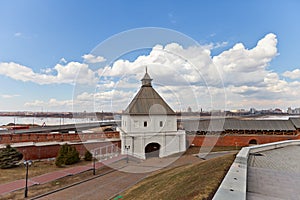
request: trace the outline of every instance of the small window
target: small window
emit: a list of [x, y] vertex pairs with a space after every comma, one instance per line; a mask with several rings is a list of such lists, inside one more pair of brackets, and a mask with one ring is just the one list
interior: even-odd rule
[[144, 121], [144, 127], [147, 127], [147, 121]]
[[159, 123], [160, 127], [163, 127], [163, 121], [159, 121], [161, 122]]
[[138, 121], [134, 121], [134, 127], [137, 128], [139, 127], [139, 122]]

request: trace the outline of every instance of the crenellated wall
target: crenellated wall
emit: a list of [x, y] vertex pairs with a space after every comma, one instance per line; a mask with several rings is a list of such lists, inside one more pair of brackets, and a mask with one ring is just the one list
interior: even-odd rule
[[21, 142], [50, 142], [55, 141], [59, 142], [68, 141], [83, 141], [97, 139], [115, 138], [119, 138], [119, 132], [115, 131], [113, 132], [106, 132], [86, 133], [47, 133], [36, 133], [16, 134], [1, 134], [0, 137], [0, 144], [23, 143]]
[[249, 146], [249, 144], [251, 140], [255, 140], [258, 144], [262, 144], [281, 141], [287, 140], [291, 140], [300, 139], [300, 135], [258, 135], [252, 134], [254, 135], [226, 135], [214, 136], [210, 136], [200, 135], [202, 136], [195, 135], [191, 135], [187, 136], [187, 139], [189, 143], [189, 145], [200, 146], [241, 146], [239, 147]]

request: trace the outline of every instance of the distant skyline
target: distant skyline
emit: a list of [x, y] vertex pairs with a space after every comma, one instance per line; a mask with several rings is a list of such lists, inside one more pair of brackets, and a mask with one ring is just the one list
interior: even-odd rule
[[[260, 109], [279, 108], [286, 111], [288, 107], [300, 107], [300, 63], [299, 59], [300, 33], [300, 2], [296, 0], [278, 1], [261, 1], [257, 0], [244, 2], [236, 0], [222, 1], [121, 1], [81, 1], [77, 2], [52, 0], [38, 1], [0, 1], [0, 85], [0, 111], [74, 111], [118, 111], [125, 109], [141, 85], [140, 81], [145, 71], [145, 64], [148, 65], [149, 74], [154, 80], [154, 87], [175, 111], [186, 110], [190, 106], [193, 111], [221, 109]], [[103, 65], [108, 58], [101, 54], [93, 54], [93, 50], [102, 42], [115, 35], [125, 31], [144, 27], [159, 27], [173, 30], [184, 34], [198, 42], [198, 46], [185, 46], [176, 42], [154, 44], [151, 48], [123, 55], [113, 63]], [[169, 55], [165, 57], [167, 50], [184, 56], [196, 66], [196, 71], [191, 70], [189, 63]], [[222, 86], [215, 84], [217, 78], [216, 71], [220, 74]], [[188, 83], [189, 91], [182, 85], [180, 77]], [[78, 90], [78, 85], [92, 85], [92, 87], [83, 87]], [[201, 77], [195, 72], [201, 72]], [[78, 69], [81, 73], [77, 74]]]

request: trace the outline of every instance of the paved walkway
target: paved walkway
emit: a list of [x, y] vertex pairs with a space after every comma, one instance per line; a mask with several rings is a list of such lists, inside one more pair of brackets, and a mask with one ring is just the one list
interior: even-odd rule
[[[28, 187], [34, 185], [47, 183], [67, 176], [74, 175], [93, 169], [93, 164], [88, 164], [90, 165], [83, 166], [79, 166], [70, 168], [63, 170], [56, 171], [48, 173], [28, 179]], [[20, 179], [22, 180], [18, 180], [0, 185], [0, 195], [1, 195], [14, 191], [25, 188], [25, 179]], [[96, 170], [103, 166], [105, 165], [109, 165], [112, 163], [125, 158], [125, 156], [121, 155], [120, 156], [112, 158], [108, 160], [101, 162], [97, 162], [95, 166]]]
[[74, 186], [67, 189], [56, 192], [43, 197], [38, 199], [49, 200], [53, 200], [51, 199], [60, 200], [73, 199], [71, 200], [82, 199], [95, 200], [110, 199], [116, 194], [135, 184], [135, 183], [139, 181], [147, 176], [147, 174], [137, 173], [137, 174], [118, 171], [113, 172], [108, 174]]
[[47, 200], [54, 199], [59, 200], [70, 199], [75, 200], [79, 199], [100, 200], [111, 199], [117, 194], [121, 193], [146, 177], [153, 171], [161, 169], [167, 167], [167, 168], [186, 164], [191, 163], [199, 162], [200, 159], [194, 156], [190, 155], [191, 156], [184, 156], [179, 158], [152, 158], [144, 160], [138, 162], [134, 161], [130, 161], [129, 163], [116, 163], [111, 167], [120, 169], [105, 175], [69, 188], [44, 196], [38, 199]]

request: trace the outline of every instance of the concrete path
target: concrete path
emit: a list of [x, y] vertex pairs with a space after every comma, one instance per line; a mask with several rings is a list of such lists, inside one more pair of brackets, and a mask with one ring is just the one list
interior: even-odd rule
[[[79, 166], [66, 169], [52, 172], [48, 173], [38, 176], [30, 178], [29, 177], [28, 183], [28, 187], [34, 185], [47, 183], [67, 176], [74, 175], [93, 169], [93, 164], [88, 164], [90, 165], [83, 166]], [[0, 184], [0, 195], [1, 195], [21, 189], [25, 188], [25, 179], [20, 179], [22, 180], [19, 180], [3, 184]], [[121, 155], [120, 156], [109, 159], [101, 162], [97, 162], [95, 166], [96, 169], [100, 169], [99, 168], [104, 166], [105, 165], [109, 165], [112, 163], [125, 158], [125, 156]]]

